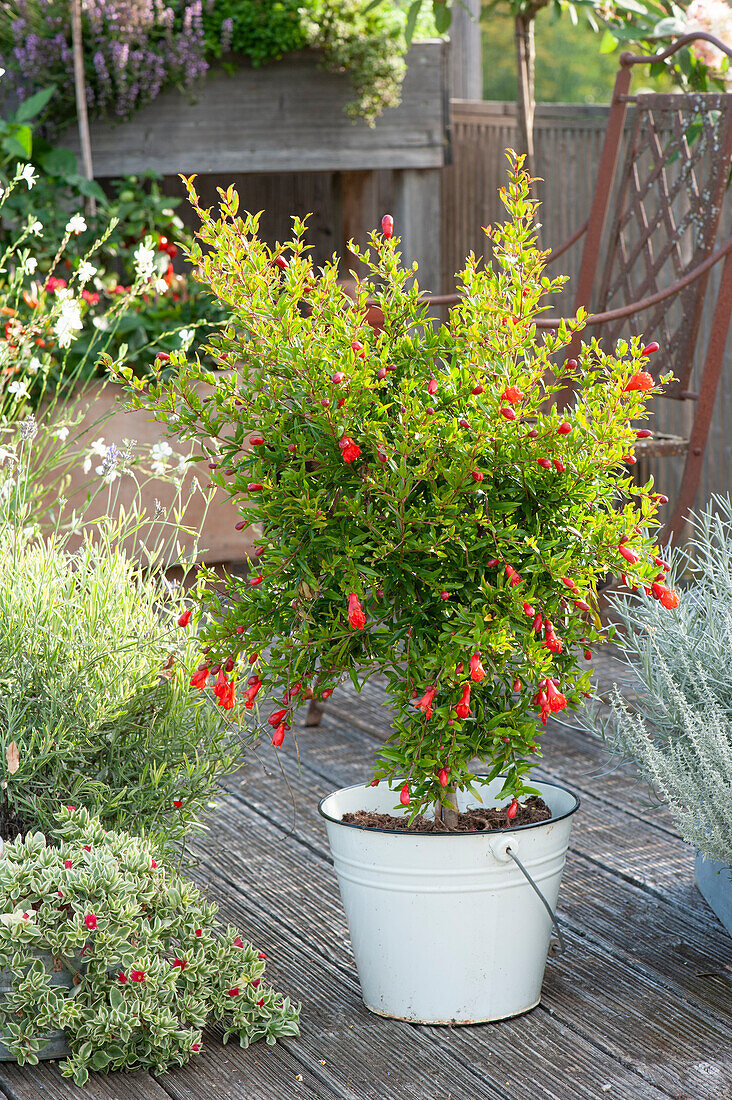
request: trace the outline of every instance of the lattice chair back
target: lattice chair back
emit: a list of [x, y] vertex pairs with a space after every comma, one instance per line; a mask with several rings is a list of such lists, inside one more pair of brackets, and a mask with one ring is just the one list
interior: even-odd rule
[[[728, 182], [732, 149], [732, 94], [669, 95], [640, 95], [626, 98], [631, 111], [623, 141], [606, 238], [593, 293], [592, 306], [597, 313], [609, 311], [652, 297], [694, 271], [714, 250]], [[708, 272], [643, 312], [642, 328], [664, 348], [663, 356], [650, 362], [650, 370], [671, 370], [677, 379], [665, 388], [665, 396], [684, 399], [690, 395], [690, 381], [707, 288]], [[623, 318], [603, 326], [603, 339], [610, 344], [638, 329]]]
[[[724, 202], [731, 202], [729, 185], [732, 162], [732, 94], [629, 94], [633, 67], [664, 60], [696, 39], [708, 41], [732, 58], [732, 51], [716, 38], [702, 32], [681, 37], [667, 50], [653, 57], [623, 54], [614, 92], [590, 216], [586, 225], [551, 255], [554, 260], [586, 233], [574, 304], [591, 310], [588, 334], [597, 335], [609, 348], [621, 337], [640, 333], [660, 343], [662, 352], [644, 362], [644, 368], [657, 375], [672, 371], [676, 379], [665, 387], [664, 396], [692, 403], [691, 428], [683, 437], [656, 431], [654, 437], [635, 448], [639, 459], [682, 454], [687, 455], [665, 536], [676, 539], [684, 528], [685, 516], [695, 501], [732, 314], [732, 238], [717, 243]], [[698, 347], [703, 315], [708, 310], [709, 272], [723, 259], [722, 269], [704, 348]], [[571, 390], [560, 395], [560, 404], [573, 401]], [[539, 321], [540, 328], [556, 325], [556, 318]], [[577, 351], [578, 338], [569, 353]]]

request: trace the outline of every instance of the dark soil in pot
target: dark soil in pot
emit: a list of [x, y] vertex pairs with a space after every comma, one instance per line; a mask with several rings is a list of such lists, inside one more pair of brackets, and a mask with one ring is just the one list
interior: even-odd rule
[[[535, 824], [551, 819], [552, 813], [544, 800], [537, 796], [530, 796], [523, 805], [519, 804], [515, 818], [508, 820], [505, 809], [477, 807], [459, 814], [457, 828], [451, 832], [480, 832], [513, 829], [519, 826]], [[447, 831], [443, 824], [419, 815], [410, 827], [406, 817], [366, 811], [358, 811], [344, 814], [342, 820], [346, 823], [368, 828], [387, 830], [399, 830], [412, 833], [443, 833]]]

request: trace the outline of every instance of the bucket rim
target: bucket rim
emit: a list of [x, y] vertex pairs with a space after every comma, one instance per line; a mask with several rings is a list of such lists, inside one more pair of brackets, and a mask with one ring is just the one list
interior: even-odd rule
[[[360, 789], [365, 789], [369, 786], [360, 783], [338, 788], [321, 798], [318, 804], [318, 812], [323, 819], [341, 827], [353, 829], [372, 834], [382, 834], [405, 837], [409, 839], [455, 838], [466, 837], [494, 836], [526, 831], [552, 825], [572, 816], [580, 807], [581, 801], [578, 795], [563, 784], [542, 780], [535, 781], [543, 786], [555, 788], [569, 794], [574, 800], [574, 805], [562, 813], [545, 820], [501, 829], [487, 829], [471, 831], [421, 832], [412, 832], [402, 829], [394, 829], [366, 826], [353, 822], [346, 822], [325, 811], [324, 804], [335, 794]], [[486, 779], [488, 773], [476, 773], [476, 780]], [[506, 776], [496, 776], [496, 780]]]

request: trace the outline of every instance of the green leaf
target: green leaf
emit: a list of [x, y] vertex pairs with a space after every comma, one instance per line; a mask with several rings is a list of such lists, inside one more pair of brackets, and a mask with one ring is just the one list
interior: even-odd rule
[[418, 17], [420, 13], [422, 4], [422, 0], [412, 0], [408, 14], [405, 29], [405, 37], [407, 45], [411, 45]]
[[2, 140], [2, 148], [11, 155], [26, 160], [30, 160], [32, 149], [32, 132], [29, 127], [23, 126], [15, 130], [13, 134]]
[[444, 34], [449, 30], [452, 19], [452, 12], [445, 0], [433, 0], [433, 17], [438, 34]]
[[70, 176], [77, 173], [77, 158], [70, 150], [62, 148], [54, 148], [40, 156], [36, 155], [36, 161], [41, 169], [49, 175], [60, 176]]
[[56, 91], [56, 85], [52, 85], [37, 92], [22, 103], [20, 105], [16, 111], [14, 121], [19, 122], [25, 122], [34, 119], [43, 109]]

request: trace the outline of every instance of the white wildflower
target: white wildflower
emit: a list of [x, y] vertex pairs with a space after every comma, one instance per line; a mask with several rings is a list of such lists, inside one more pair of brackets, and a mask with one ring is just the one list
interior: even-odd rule
[[41, 367], [41, 362], [36, 356], [32, 356], [27, 364], [26, 369], [30, 374], [37, 374]]
[[102, 458], [106, 455], [107, 449], [107, 445], [105, 439], [101, 437], [91, 443], [83, 464], [83, 470], [85, 474], [89, 472], [92, 466], [93, 460], [96, 457]]
[[181, 348], [185, 349], [189, 346], [193, 339], [195, 334], [195, 329], [182, 328], [179, 334], [181, 342]]
[[71, 217], [66, 226], [66, 232], [77, 236], [86, 231], [87, 227], [87, 223], [82, 215], [77, 213]]
[[165, 278], [161, 278], [156, 281], [155, 286], [155, 292], [160, 295], [166, 294], [169, 288]]
[[61, 426], [54, 429], [51, 433], [52, 436], [62, 442], [64, 442], [68, 437], [70, 433], [70, 428], [67, 426]]
[[168, 458], [173, 455], [173, 449], [166, 441], [162, 441], [153, 445], [151, 449], [151, 469], [154, 474], [161, 475], [166, 472], [168, 465]]
[[28, 256], [25, 260], [22, 266], [23, 273], [30, 275], [33, 275], [36, 271], [38, 264], [38, 260], [34, 257]]
[[77, 272], [78, 279], [80, 283], [85, 284], [91, 280], [97, 273], [98, 268], [83, 259], [79, 265]]
[[149, 280], [154, 272], [156, 251], [143, 242], [140, 243], [133, 256], [136, 275], [139, 280]]
[[26, 182], [29, 190], [34, 186], [38, 179], [38, 176], [35, 172], [33, 165], [27, 163], [22, 169], [19, 175], [18, 179]]
[[29, 224], [29, 232], [36, 236], [40, 236], [43, 230], [43, 224], [37, 219]]
[[61, 348], [68, 348], [77, 337], [77, 333], [83, 329], [79, 302], [72, 298], [62, 300], [60, 315], [54, 326], [54, 330]]
[[15, 380], [8, 385], [7, 390], [8, 393], [19, 398], [24, 398], [29, 396], [29, 392], [26, 385], [23, 381]]

